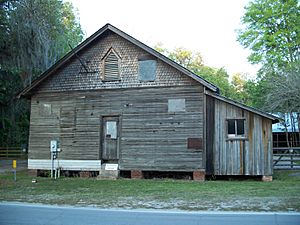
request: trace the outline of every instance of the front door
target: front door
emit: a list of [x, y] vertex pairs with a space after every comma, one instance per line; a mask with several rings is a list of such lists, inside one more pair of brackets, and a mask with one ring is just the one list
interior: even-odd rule
[[119, 117], [117, 116], [106, 116], [108, 117], [103, 117], [102, 122], [102, 150], [102, 159], [105, 160], [118, 160], [119, 158]]

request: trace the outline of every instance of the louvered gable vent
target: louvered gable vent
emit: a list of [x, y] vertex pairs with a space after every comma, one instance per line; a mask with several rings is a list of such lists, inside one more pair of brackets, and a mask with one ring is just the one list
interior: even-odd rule
[[112, 50], [107, 56], [105, 59], [104, 66], [104, 80], [109, 81], [111, 81], [120, 80], [119, 71], [119, 67], [118, 58], [114, 52]]

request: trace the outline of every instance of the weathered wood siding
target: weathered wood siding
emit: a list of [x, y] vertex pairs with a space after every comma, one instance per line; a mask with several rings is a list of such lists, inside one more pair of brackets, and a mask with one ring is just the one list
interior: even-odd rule
[[[151, 88], [138, 88], [90, 91], [40, 93], [33, 96], [31, 102], [31, 113], [29, 155], [29, 159], [50, 159], [49, 143], [51, 139], [59, 139], [62, 151], [59, 155], [60, 159], [85, 160], [101, 159], [101, 116], [121, 115], [120, 153], [119, 168], [125, 170], [135, 169], [148, 170], [189, 171], [204, 168], [203, 157], [203, 149], [187, 149], [187, 138], [203, 138], [203, 87], [199, 85], [191, 85], [189, 86], [182, 86]], [[168, 112], [168, 99], [185, 99], [185, 112]], [[48, 111], [42, 110], [46, 106]]]
[[[164, 62], [152, 56], [137, 46], [114, 33], [107, 31], [77, 54], [88, 69], [87, 72], [76, 57], [71, 59], [51, 76], [46, 79], [36, 88], [32, 90], [29, 153], [29, 159], [50, 159], [49, 143], [51, 139], [59, 139], [62, 151], [59, 155], [60, 159], [81, 160], [90, 160], [101, 159], [101, 118], [109, 116], [120, 116], [120, 135], [118, 155], [119, 154], [119, 169], [163, 170], [195, 170], [204, 168], [203, 157], [203, 147], [196, 149], [187, 149], [187, 138], [196, 138], [199, 142], [203, 141], [203, 86], [191, 78]], [[107, 82], [104, 78], [104, 63], [105, 55], [112, 49], [118, 56], [120, 80]], [[154, 81], [147, 82], [139, 80], [139, 60], [146, 59], [156, 60], [156, 76]], [[181, 102], [185, 101], [185, 111], [175, 112], [168, 112], [168, 103], [169, 99], [177, 99]]]
[[[144, 87], [173, 86], [181, 86], [192, 85], [196, 83], [195, 81], [179, 71], [163, 62], [155, 58], [148, 53], [114, 33], [107, 32], [97, 40], [83, 52], [79, 52], [78, 55], [83, 63], [85, 64], [89, 72], [86, 72], [77, 58], [72, 59], [69, 63], [57, 71], [55, 75], [50, 77], [40, 84], [38, 88], [34, 92], [64, 91], [83, 90], [91, 90], [112, 89], [121, 88]], [[112, 47], [120, 58], [119, 63], [120, 81], [107, 82], [103, 81], [104, 72], [103, 63], [104, 63], [103, 58]], [[143, 82], [139, 80], [138, 73], [138, 60], [144, 58], [153, 59], [157, 61], [156, 78], [154, 81], [148, 82]]]
[[[230, 104], [226, 102], [215, 99], [215, 113], [214, 124], [215, 130], [213, 147], [214, 151], [213, 155], [214, 157], [213, 163], [214, 163], [214, 175], [272, 175], [272, 121], [268, 119], [243, 109]], [[227, 135], [226, 118], [245, 118], [245, 139], [229, 139]]]

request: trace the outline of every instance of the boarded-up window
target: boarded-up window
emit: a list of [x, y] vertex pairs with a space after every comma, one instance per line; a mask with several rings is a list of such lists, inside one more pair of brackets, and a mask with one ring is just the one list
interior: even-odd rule
[[232, 137], [244, 137], [245, 133], [245, 129], [244, 122], [245, 124], [245, 119], [227, 119], [227, 133], [229, 138]]
[[185, 110], [185, 99], [169, 99], [168, 102], [168, 112], [184, 112]]
[[187, 148], [190, 149], [202, 149], [203, 147], [202, 138], [188, 138], [187, 141]]
[[138, 70], [139, 76], [139, 80], [142, 81], [155, 81], [156, 77], [156, 69], [157, 65], [156, 60], [140, 60], [139, 63], [139, 72]]
[[120, 80], [119, 71], [119, 60], [117, 56], [114, 52], [115, 51], [110, 51], [106, 57], [105, 56], [104, 63], [104, 80], [107, 81], [115, 81]]
[[52, 114], [52, 105], [47, 103], [40, 103], [39, 106], [39, 115], [41, 116], [45, 116], [43, 117], [47, 116], [51, 116]]

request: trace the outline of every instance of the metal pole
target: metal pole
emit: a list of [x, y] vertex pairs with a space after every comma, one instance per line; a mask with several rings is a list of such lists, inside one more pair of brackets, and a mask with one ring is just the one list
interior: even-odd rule
[[16, 170], [13, 170], [14, 178], [15, 183], [17, 181]]
[[53, 178], [53, 173], [54, 165], [53, 152], [51, 152], [51, 165], [52, 163], [51, 170], [51, 178]]

